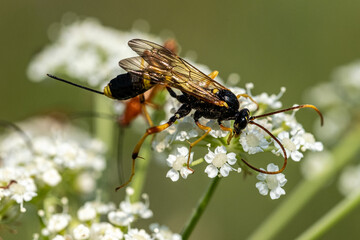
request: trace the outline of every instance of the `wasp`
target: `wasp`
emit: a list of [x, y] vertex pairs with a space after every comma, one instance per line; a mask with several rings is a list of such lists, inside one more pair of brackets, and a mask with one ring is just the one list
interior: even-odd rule
[[[49, 77], [104, 95], [110, 98], [121, 100], [132, 98], [144, 93], [155, 86], [160, 85], [166, 88], [171, 97], [175, 98], [182, 104], [172, 117], [165, 123], [161, 125], [149, 127], [136, 145], [132, 153], [132, 168], [130, 177], [125, 183], [115, 189], [117, 190], [125, 186], [130, 183], [135, 173], [135, 162], [138, 157], [141, 146], [147, 137], [165, 130], [172, 125], [178, 120], [188, 115], [194, 110], [193, 118], [197, 126], [204, 131], [204, 134], [195, 141], [189, 144], [189, 155], [187, 163], [187, 168], [193, 171], [189, 166], [190, 154], [193, 147], [207, 136], [211, 130], [209, 126], [202, 125], [199, 121], [200, 118], [215, 119], [222, 130], [229, 132], [227, 143], [229, 144], [233, 137], [238, 137], [242, 130], [246, 128], [248, 124], [253, 124], [260, 128], [278, 143], [282, 150], [284, 156], [283, 165], [280, 170], [272, 172], [260, 169], [241, 159], [247, 166], [256, 171], [267, 174], [277, 174], [282, 172], [285, 168], [287, 164], [287, 157], [285, 149], [280, 141], [267, 129], [253, 120], [288, 111], [304, 108], [312, 108], [317, 112], [323, 126], [323, 117], [320, 111], [314, 105], [308, 104], [300, 105], [268, 113], [255, 116], [251, 116], [249, 109], [241, 108], [238, 98], [245, 97], [257, 104], [249, 95], [245, 94], [236, 95], [229, 89], [214, 80], [218, 73], [216, 70], [208, 75], [204, 74], [192, 65], [165, 47], [149, 41], [140, 39], [133, 39], [128, 42], [129, 47], [136, 52], [138, 56], [121, 60], [119, 64], [127, 73], [119, 75], [110, 81], [103, 92], [98, 91], [84, 87], [48, 74]], [[233, 128], [226, 127], [221, 123], [228, 120], [233, 120]], [[173, 89], [179, 90], [182, 94], [177, 94]]]

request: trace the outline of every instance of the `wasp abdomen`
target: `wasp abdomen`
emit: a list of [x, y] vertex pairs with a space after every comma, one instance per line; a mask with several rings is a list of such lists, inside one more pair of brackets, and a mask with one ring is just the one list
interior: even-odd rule
[[134, 74], [128, 73], [125, 74], [121, 74], [116, 77], [110, 81], [108, 85], [104, 88], [104, 94], [108, 97], [120, 100], [124, 100], [132, 98], [136, 96], [145, 92], [154, 86], [155, 84], [151, 83], [151, 81], [145, 78]]

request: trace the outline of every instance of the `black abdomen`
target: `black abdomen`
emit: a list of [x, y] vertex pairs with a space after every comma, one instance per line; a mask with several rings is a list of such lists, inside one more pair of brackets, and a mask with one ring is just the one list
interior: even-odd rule
[[110, 97], [120, 100], [124, 100], [132, 98], [136, 96], [145, 92], [155, 85], [155, 84], [150, 82], [150, 80], [147, 80], [141, 76], [142, 77], [129, 73], [125, 73], [127, 74], [121, 74], [116, 77], [110, 81], [107, 87], [110, 91], [111, 95]]

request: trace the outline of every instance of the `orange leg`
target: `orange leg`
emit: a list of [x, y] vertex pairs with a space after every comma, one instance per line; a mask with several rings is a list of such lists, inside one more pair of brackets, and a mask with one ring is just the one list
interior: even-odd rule
[[157, 126], [148, 128], [145, 133], [136, 145], [133, 151], [132, 156], [132, 163], [131, 174], [127, 182], [126, 182], [120, 186], [115, 189], [116, 191], [124, 187], [130, 183], [135, 173], [135, 162], [138, 157], [139, 152], [143, 143], [148, 136], [154, 134], [158, 133], [165, 130], [166, 129], [172, 125], [177, 120], [184, 117], [190, 113], [191, 109], [188, 105], [184, 104], [178, 110], [169, 120], [167, 123]]
[[145, 118], [147, 121], [150, 127], [153, 127], [154, 126], [150, 116], [146, 108], [146, 103], [145, 99], [144, 94], [140, 94], [142, 95], [139, 95], [140, 102], [142, 109], [142, 110], [144, 114]]
[[205, 131], [206, 131], [202, 136], [195, 141], [191, 143], [190, 142], [187, 164], [187, 168], [193, 172], [194, 170], [190, 168], [189, 164], [190, 164], [191, 149], [198, 143], [206, 137], [212, 129], [210, 127], [206, 126], [203, 125], [198, 122], [198, 120], [195, 120], [196, 125], [201, 129]]
[[259, 108], [259, 105], [258, 104], [250, 95], [246, 94], [241, 94], [237, 95], [238, 100], [241, 96], [242, 97], [249, 98], [255, 105], [256, 103], [257, 109], [256, 107], [256, 112]]
[[219, 124], [220, 128], [224, 131], [228, 131], [229, 132], [229, 136], [227, 140], [227, 144], [229, 145], [231, 140], [233, 136], [233, 130], [230, 128], [223, 126], [225, 125]]
[[219, 72], [215, 70], [216, 71], [214, 71], [207, 75], [212, 79], [215, 79], [219, 73]]

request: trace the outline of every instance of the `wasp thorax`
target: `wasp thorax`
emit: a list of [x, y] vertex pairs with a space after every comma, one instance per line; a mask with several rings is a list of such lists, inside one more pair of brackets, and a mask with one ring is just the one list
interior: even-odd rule
[[246, 108], [245, 108], [236, 113], [235, 119], [234, 126], [233, 126], [235, 134], [239, 134], [247, 125], [249, 120], [250, 111]]
[[235, 94], [228, 90], [222, 89], [216, 93], [219, 97], [221, 99], [226, 102], [230, 109], [237, 111], [239, 108], [239, 102]]

